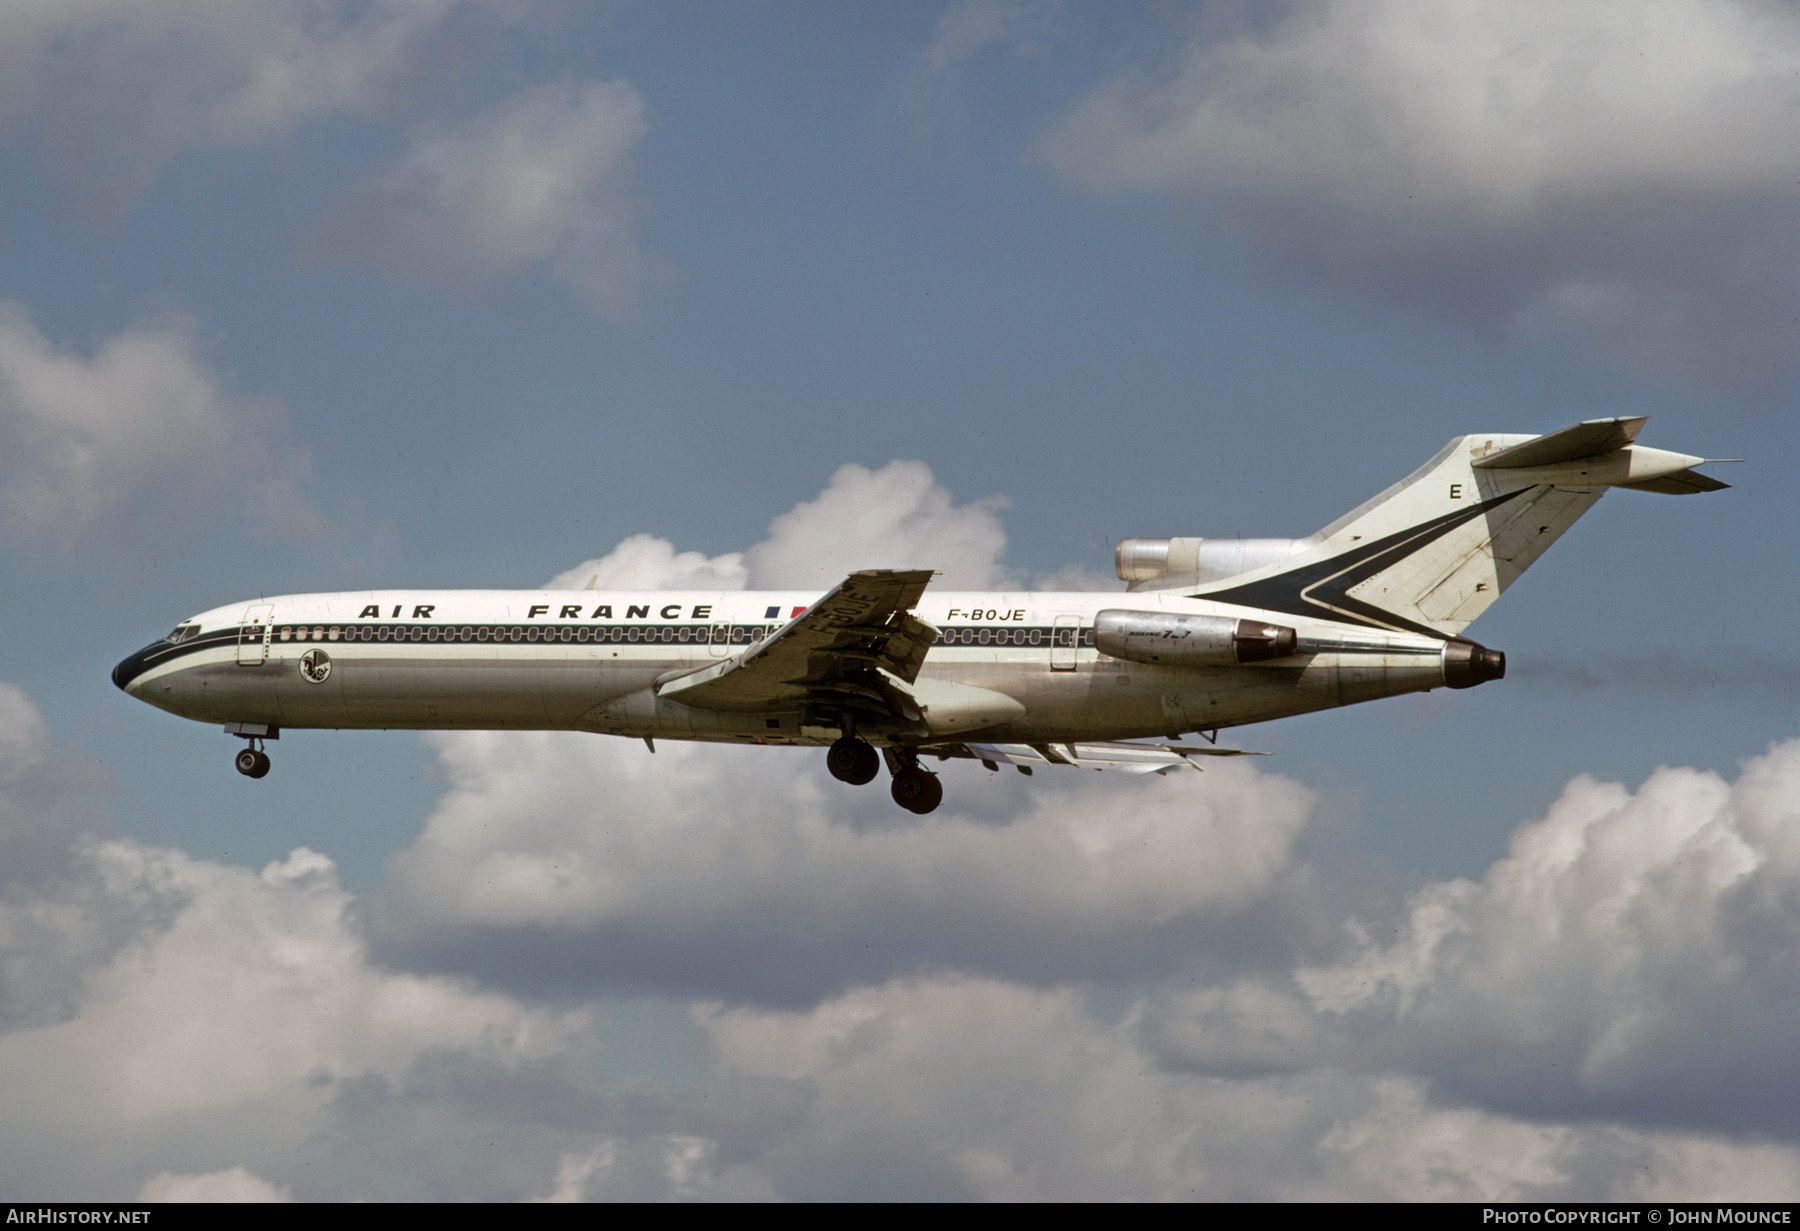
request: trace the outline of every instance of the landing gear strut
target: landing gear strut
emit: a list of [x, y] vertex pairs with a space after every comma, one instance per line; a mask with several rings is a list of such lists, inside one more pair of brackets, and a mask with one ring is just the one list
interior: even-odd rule
[[245, 740], [247, 746], [235, 755], [234, 764], [239, 773], [254, 779], [259, 779], [267, 775], [271, 765], [270, 758], [264, 750], [264, 741], [279, 739], [279, 728], [273, 725], [245, 722], [230, 722], [223, 727], [226, 734]]
[[235, 766], [241, 774], [254, 779], [260, 779], [269, 772], [271, 765], [270, 757], [259, 747], [249, 746], [239, 751], [235, 757]]
[[896, 803], [915, 814], [927, 814], [936, 809], [943, 799], [943, 787], [937, 775], [919, 767], [916, 751], [890, 749], [889, 764], [892, 771], [891, 795]]
[[852, 735], [845, 735], [830, 746], [827, 758], [828, 769], [835, 778], [852, 785], [863, 785], [872, 780], [880, 769], [880, 756], [871, 745]]

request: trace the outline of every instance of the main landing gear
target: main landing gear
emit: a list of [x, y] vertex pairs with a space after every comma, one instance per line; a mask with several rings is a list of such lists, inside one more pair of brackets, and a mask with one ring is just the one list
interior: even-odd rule
[[879, 771], [881, 758], [874, 747], [852, 735], [846, 735], [831, 745], [827, 757], [827, 767], [835, 778], [852, 785], [863, 785], [871, 781]]
[[[920, 768], [916, 752], [909, 749], [888, 748], [884, 751], [892, 774], [891, 794], [897, 804], [916, 814], [926, 814], [937, 808], [943, 799], [943, 789], [937, 775]], [[826, 765], [834, 777], [852, 785], [863, 785], [871, 781], [878, 772], [883, 757], [870, 744], [852, 734], [846, 734], [829, 748]]]
[[937, 775], [918, 767], [915, 754], [910, 758], [910, 762], [895, 772], [891, 785], [891, 795], [897, 804], [916, 814], [928, 814], [938, 807], [943, 797], [943, 788]]

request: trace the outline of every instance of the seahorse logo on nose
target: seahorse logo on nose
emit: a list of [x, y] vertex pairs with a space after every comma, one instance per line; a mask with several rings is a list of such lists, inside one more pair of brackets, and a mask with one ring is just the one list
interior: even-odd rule
[[315, 684], [324, 682], [330, 675], [332, 667], [331, 659], [324, 649], [312, 648], [301, 655], [299, 662], [300, 672], [305, 679]]

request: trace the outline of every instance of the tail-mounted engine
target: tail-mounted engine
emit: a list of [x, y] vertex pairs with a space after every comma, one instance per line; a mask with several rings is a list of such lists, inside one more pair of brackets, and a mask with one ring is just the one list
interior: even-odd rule
[[1309, 540], [1263, 538], [1249, 539], [1209, 539], [1187, 537], [1162, 539], [1130, 538], [1120, 540], [1115, 547], [1115, 569], [1119, 578], [1130, 583], [1130, 590], [1162, 589], [1201, 584], [1236, 576], [1285, 560], [1311, 545]]
[[1287, 657], [1296, 651], [1298, 633], [1293, 628], [1244, 619], [1203, 615], [1182, 615], [1115, 609], [1098, 612], [1094, 624], [1094, 644], [1103, 654], [1126, 661], [1173, 666], [1234, 665]]
[[1470, 688], [1483, 683], [1504, 678], [1506, 665], [1505, 653], [1484, 647], [1474, 642], [1459, 638], [1447, 641], [1443, 654], [1444, 679], [1447, 686], [1454, 689]]

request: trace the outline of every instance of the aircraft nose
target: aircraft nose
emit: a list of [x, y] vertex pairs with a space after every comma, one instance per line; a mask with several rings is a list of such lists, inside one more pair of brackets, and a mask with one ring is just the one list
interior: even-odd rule
[[120, 689], [129, 693], [132, 682], [141, 675], [146, 668], [147, 660], [152, 652], [159, 647], [154, 643], [121, 660], [111, 671], [112, 682]]

